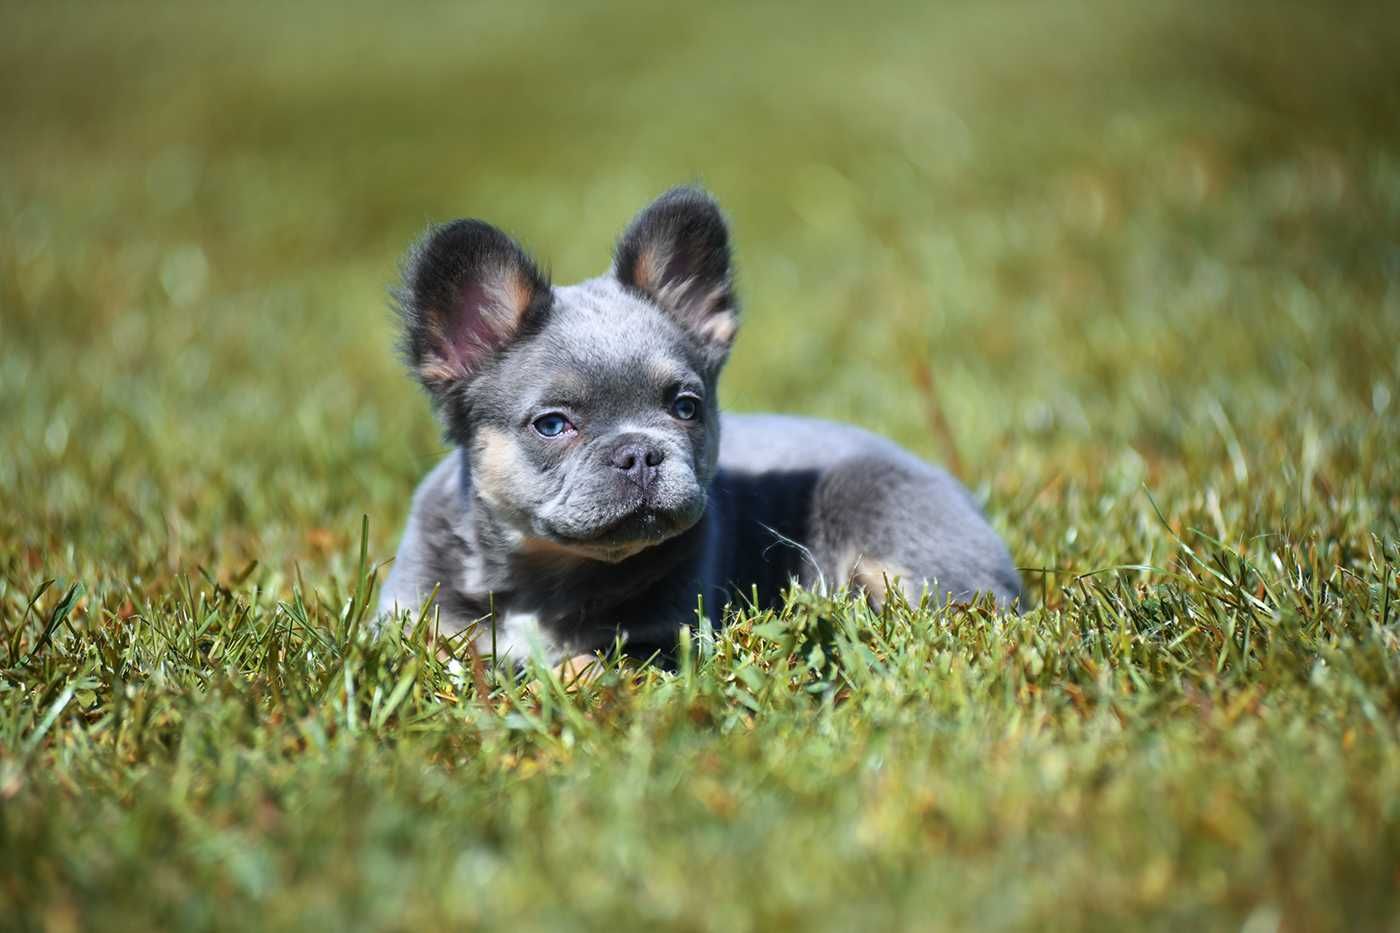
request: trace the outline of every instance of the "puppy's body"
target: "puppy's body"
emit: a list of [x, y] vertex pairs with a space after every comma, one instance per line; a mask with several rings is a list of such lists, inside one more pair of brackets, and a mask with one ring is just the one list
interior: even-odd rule
[[681, 625], [694, 622], [700, 608], [717, 624], [727, 602], [774, 603], [788, 584], [861, 587], [878, 604], [889, 580], [915, 596], [923, 587], [961, 601], [984, 591], [1009, 604], [1019, 593], [1019, 579], [1004, 547], [957, 481], [885, 439], [847, 425], [775, 415], [719, 415], [714, 386], [737, 325], [724, 223], [707, 195], [685, 188], [658, 199], [625, 233], [611, 273], [578, 285], [553, 288], [503, 234], [471, 221], [435, 230], [412, 258], [403, 303], [408, 355], [445, 416], [456, 449], [421, 483], [380, 605], [384, 613], [418, 610], [436, 587], [442, 631], [452, 634], [478, 621], [477, 645], [517, 659], [533, 651], [549, 661], [607, 647], [621, 634], [633, 655], [670, 654]]
[[[786, 416], [728, 414], [722, 417], [720, 462], [702, 519], [688, 530], [623, 562], [607, 563], [560, 553], [520, 554], [500, 567], [481, 552], [470, 465], [458, 450], [448, 455], [421, 484], [382, 601], [386, 608], [418, 608], [437, 586], [442, 630], [449, 634], [494, 614], [497, 653], [514, 654], [536, 647], [549, 659], [607, 647], [621, 631], [632, 654], [671, 651], [681, 624], [694, 623], [701, 606], [715, 625], [725, 604], [757, 597], [760, 605], [771, 605], [791, 581], [806, 586], [855, 582], [879, 598], [887, 577], [914, 593], [926, 581], [958, 600], [988, 591], [1009, 602], [1019, 591], [1018, 577], [1000, 542], [959, 483], [889, 441], [848, 425]], [[481, 624], [479, 637], [489, 648], [490, 622]]]

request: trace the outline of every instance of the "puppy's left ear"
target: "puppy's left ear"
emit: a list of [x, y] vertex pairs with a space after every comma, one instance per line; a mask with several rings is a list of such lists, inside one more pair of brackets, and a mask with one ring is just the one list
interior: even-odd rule
[[634, 219], [616, 245], [614, 274], [625, 285], [644, 294], [672, 316], [695, 337], [715, 362], [722, 362], [731, 346], [738, 329], [738, 308], [733, 286], [733, 275], [727, 226], [716, 202], [707, 192], [695, 187], [680, 187], [663, 194]]
[[437, 404], [443, 402], [455, 389], [474, 377], [525, 331], [531, 322], [543, 319], [553, 298], [548, 278], [507, 234], [479, 220], [460, 220], [432, 228], [411, 250], [404, 266], [404, 285], [394, 294], [403, 329], [401, 346], [411, 367]]

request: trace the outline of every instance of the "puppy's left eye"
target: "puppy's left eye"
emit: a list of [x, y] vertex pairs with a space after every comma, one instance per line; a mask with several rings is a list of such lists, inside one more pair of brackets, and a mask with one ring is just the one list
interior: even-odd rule
[[542, 436], [548, 438], [559, 437], [574, 427], [563, 415], [556, 413], [550, 413], [539, 417], [533, 423], [534, 430]]
[[699, 400], [693, 396], [683, 395], [675, 400], [672, 405], [672, 415], [681, 420], [694, 420], [699, 413]]

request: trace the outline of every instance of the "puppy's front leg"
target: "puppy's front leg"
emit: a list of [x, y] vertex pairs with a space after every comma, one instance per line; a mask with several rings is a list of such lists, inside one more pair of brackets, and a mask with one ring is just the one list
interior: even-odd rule
[[601, 660], [596, 654], [579, 654], [562, 661], [553, 668], [566, 688], [571, 688], [579, 685], [591, 683], [600, 677], [603, 671], [603, 665]]

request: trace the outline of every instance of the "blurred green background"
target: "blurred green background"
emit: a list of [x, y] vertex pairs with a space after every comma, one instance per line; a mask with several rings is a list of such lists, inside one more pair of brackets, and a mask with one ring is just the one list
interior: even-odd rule
[[[0, 872], [0, 892], [59, 930], [120, 899], [130, 916], [215, 926], [229, 902], [293, 925], [316, 916], [383, 926], [414, 915], [431, 925], [573, 907], [582, 926], [619, 914], [723, 929], [846, 924], [862, 915], [917, 928], [937, 901], [955, 924], [1122, 926], [1156, 909], [1169, 925], [1270, 929], [1291, 915], [1300, 929], [1392, 920], [1400, 828], [1393, 550], [1400, 531], [1400, 11], [1394, 3], [1190, 2], [695, 4], [64, 3], [0, 4], [0, 643], [0, 850], [46, 852]], [[516, 234], [566, 283], [605, 270], [613, 239], [636, 210], [669, 185], [696, 180], [715, 191], [733, 221], [746, 321], [721, 390], [730, 410], [778, 409], [858, 422], [954, 467], [1006, 537], [1040, 613], [928, 636], [962, 679], [907, 671], [849, 708], [741, 717], [731, 669], [718, 665], [703, 714], [650, 687], [626, 713], [574, 721], [580, 745], [474, 722], [442, 669], [401, 680], [394, 648], [324, 646], [310, 624], [298, 652], [255, 654], [244, 635], [280, 630], [298, 571], [308, 593], [346, 593], [364, 514], [371, 561], [391, 557], [413, 485], [444, 451], [426, 402], [395, 358], [387, 296], [402, 249], [432, 221], [478, 215]], [[362, 686], [415, 684], [410, 705], [440, 732], [416, 740], [387, 718], [366, 738], [315, 743], [353, 719], [352, 667]], [[299, 707], [293, 686], [345, 663], [345, 691]], [[1270, 630], [1238, 638], [1245, 560]], [[882, 714], [901, 724], [885, 765], [848, 777], [878, 741]], [[72, 580], [85, 585], [68, 627], [41, 625]], [[1126, 618], [1149, 619], [1106, 660], [1096, 639]], [[690, 877], [695, 858], [733, 898], [716, 900]], [[74, 703], [36, 724], [67, 683]], [[717, 776], [690, 797], [690, 777], [712, 764]], [[119, 665], [93, 645], [126, 638]], [[133, 708], [159, 729], [125, 732]], [[60, 582], [27, 614], [30, 597], [50, 577]], [[329, 632], [337, 599], [315, 602]], [[48, 644], [43, 665], [16, 661]]]
[[385, 296], [404, 246], [428, 223], [461, 215], [486, 217], [526, 241], [564, 282], [601, 272], [619, 228], [648, 199], [674, 182], [704, 182], [732, 215], [748, 321], [722, 390], [728, 408], [798, 411], [865, 423], [936, 459], [957, 458], [1028, 565], [1053, 563], [1052, 532], [1011, 520], [1037, 488], [1063, 472], [1085, 482], [1126, 456], [1142, 470], [1216, 469], [1257, 430], [1287, 442], [1257, 465], [1264, 472], [1303, 456], [1304, 436], [1344, 420], [1393, 415], [1400, 221], [1400, 19], [1385, 5], [1072, 3], [853, 5], [431, 4], [393, 12], [365, 4], [55, 4], [6, 6], [0, 48], [0, 327], [2, 540], [28, 548], [52, 575], [92, 557], [104, 571], [149, 573], [190, 561], [237, 564], [253, 555], [313, 559], [307, 528], [350, 536], [369, 512], [376, 555], [389, 556], [410, 487], [441, 449], [426, 405], [393, 359]]

